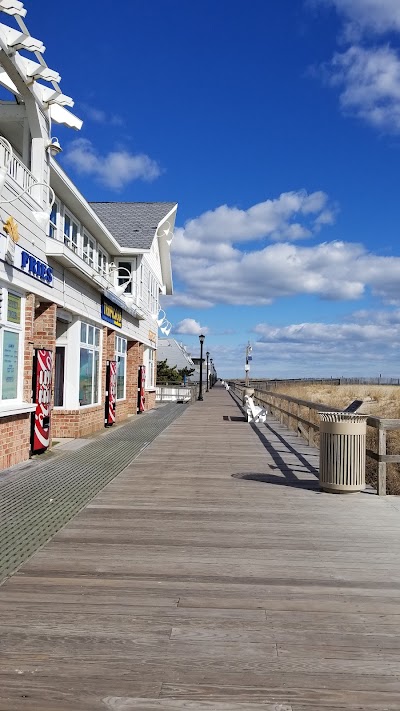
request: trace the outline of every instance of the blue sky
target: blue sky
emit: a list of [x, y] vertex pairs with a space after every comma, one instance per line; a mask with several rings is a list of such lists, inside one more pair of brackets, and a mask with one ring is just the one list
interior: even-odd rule
[[399, 375], [400, 319], [399, 174], [400, 152], [400, 3], [396, 0], [204, 0], [199, 4], [184, 0], [132, 0], [113, 14], [108, 2], [84, 3], [74, 0], [54, 6], [53, 0], [25, 1], [29, 31], [46, 44], [46, 62], [62, 74], [61, 89], [75, 99], [74, 112], [85, 121], [81, 133], [56, 128], [64, 150], [60, 161], [89, 200], [178, 201], [179, 209], [172, 249], [175, 294], [163, 302], [168, 318], [174, 325], [174, 336], [197, 355], [199, 331], [206, 332], [206, 343], [222, 376], [243, 377], [246, 343], [253, 343], [252, 376], [266, 377]]

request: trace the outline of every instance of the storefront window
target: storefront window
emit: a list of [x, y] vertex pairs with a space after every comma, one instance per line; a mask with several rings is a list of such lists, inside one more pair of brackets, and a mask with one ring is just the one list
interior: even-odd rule
[[2, 385], [2, 400], [17, 399], [18, 389], [18, 371], [19, 349], [19, 334], [11, 331], [5, 330], [3, 334], [3, 362]]
[[79, 399], [81, 406], [89, 405], [98, 403], [99, 393], [100, 353], [100, 330], [94, 326], [81, 322], [80, 362]]
[[20, 342], [22, 330], [22, 319], [21, 315], [22, 299], [20, 295], [8, 292], [3, 288], [3, 304], [6, 296], [6, 309], [2, 319], [3, 323], [3, 327], [0, 332], [0, 342], [2, 363], [1, 374], [1, 400], [14, 400], [18, 398], [19, 392], [20, 358]]
[[116, 336], [115, 349], [116, 353], [117, 369], [117, 399], [125, 399], [126, 371], [126, 360], [127, 344], [127, 340], [121, 337]]
[[145, 386], [147, 390], [154, 387], [154, 373], [155, 353], [154, 349], [148, 348], [145, 351], [146, 378], [146, 382]]
[[8, 293], [7, 306], [7, 322], [15, 324], [21, 324], [21, 298], [19, 295]]

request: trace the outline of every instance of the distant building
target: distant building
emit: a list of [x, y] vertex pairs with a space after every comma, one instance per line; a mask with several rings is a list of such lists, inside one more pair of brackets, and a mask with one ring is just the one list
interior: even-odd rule
[[[191, 377], [192, 382], [199, 382], [200, 378], [200, 364], [201, 360], [200, 357], [193, 357], [193, 361], [195, 365], [195, 373]], [[217, 373], [215, 367], [210, 358], [208, 365], [208, 372], [209, 384], [216, 381], [217, 377]], [[207, 359], [203, 357], [202, 378], [203, 384], [207, 385]]]
[[[158, 362], [163, 361], [167, 362], [168, 367], [180, 370], [185, 368], [192, 369], [195, 367], [193, 360], [183, 344], [177, 342], [175, 339], [166, 338], [158, 340], [157, 358]], [[195, 382], [192, 375], [189, 380]]]

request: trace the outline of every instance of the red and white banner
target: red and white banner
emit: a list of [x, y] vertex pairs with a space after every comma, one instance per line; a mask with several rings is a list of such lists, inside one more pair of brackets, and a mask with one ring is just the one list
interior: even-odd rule
[[145, 410], [145, 388], [146, 372], [146, 368], [144, 365], [140, 365], [138, 369], [138, 391], [137, 412], [140, 413]]
[[53, 351], [42, 349], [35, 350], [34, 363], [33, 385], [34, 401], [37, 407], [33, 415], [32, 425], [31, 444], [32, 453], [42, 451], [48, 447], [50, 442], [50, 423], [51, 401], [52, 381]]
[[105, 416], [105, 425], [109, 426], [113, 425], [116, 419], [116, 405], [117, 383], [117, 361], [107, 361], [106, 391]]

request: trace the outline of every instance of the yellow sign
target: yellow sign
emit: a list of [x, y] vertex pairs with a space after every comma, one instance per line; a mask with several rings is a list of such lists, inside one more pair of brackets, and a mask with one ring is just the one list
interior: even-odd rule
[[13, 241], [15, 243], [19, 241], [19, 237], [18, 226], [14, 218], [13, 217], [9, 217], [3, 226], [4, 231], [8, 234]]
[[149, 341], [151, 341], [156, 342], [157, 338], [157, 337], [156, 333], [150, 330], [149, 329], [148, 336]]

